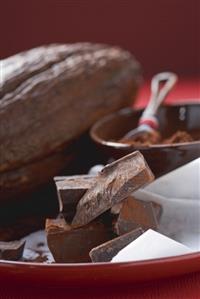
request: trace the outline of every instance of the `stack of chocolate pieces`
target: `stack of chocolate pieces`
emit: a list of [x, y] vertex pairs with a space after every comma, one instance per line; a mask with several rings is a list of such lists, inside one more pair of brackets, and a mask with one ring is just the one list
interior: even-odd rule
[[112, 163], [107, 165], [96, 175], [86, 175], [63, 177], [59, 177], [55, 178], [60, 208], [60, 213], [56, 219], [46, 219], [46, 227], [47, 239], [49, 248], [53, 255], [56, 262], [61, 263], [100, 262], [105, 262], [109, 261], [123, 248], [142, 234], [146, 230], [150, 228], [156, 230], [161, 210], [160, 206], [154, 203], [140, 201], [133, 197], [132, 193], [152, 181], [154, 177], [145, 160], [140, 152], [134, 152]]

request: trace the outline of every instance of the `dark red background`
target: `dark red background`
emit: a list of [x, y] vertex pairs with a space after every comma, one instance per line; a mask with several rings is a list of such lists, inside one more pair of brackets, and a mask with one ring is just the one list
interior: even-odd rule
[[[54, 42], [74, 42], [83, 41], [102, 42], [112, 44], [116, 44], [133, 52], [143, 66], [145, 76], [150, 76], [162, 70], [169, 70], [177, 72], [179, 76], [193, 77], [198, 75], [200, 59], [200, 0], [2, 0], [0, 7], [0, 35], [1, 39], [0, 46], [0, 57], [3, 58], [32, 47]], [[7, 288], [2, 285], [0, 289], [0, 298], [55, 298], [56, 294], [66, 298], [139, 298], [161, 298], [165, 299], [172, 298], [199, 299], [199, 287], [200, 273], [162, 281], [157, 281], [145, 286], [138, 286], [134, 289], [106, 290], [101, 285], [99, 290], [91, 294], [90, 290], [77, 290], [77, 297], [73, 292], [64, 290], [58, 293], [37, 288], [18, 290], [14, 288]], [[199, 81], [193, 78], [189, 80], [183, 80], [172, 99], [193, 98], [199, 98]], [[144, 98], [148, 99], [148, 89], [143, 89], [140, 93], [137, 104]]]
[[138, 60], [142, 63], [145, 75], [148, 76], [153, 74], [162, 70], [171, 70], [186, 76], [192, 76], [197, 74], [199, 68], [198, 63], [200, 52], [199, 40], [200, 34], [200, 0], [194, 0], [91, 0], [6, 0], [1, 2], [1, 19], [2, 23], [1, 28], [1, 45], [0, 49], [2, 58], [23, 50], [43, 44], [55, 42], [73, 42], [84, 41], [101, 42], [120, 45], [134, 53]]

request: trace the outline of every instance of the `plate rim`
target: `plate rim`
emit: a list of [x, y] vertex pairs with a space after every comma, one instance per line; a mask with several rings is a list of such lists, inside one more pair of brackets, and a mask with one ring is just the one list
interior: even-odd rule
[[[115, 262], [111, 263], [113, 262], [83, 263], [42, 263], [36, 262], [14, 261], [9, 261], [1, 259], [0, 260], [0, 267], [5, 266], [14, 266], [26, 268], [32, 267], [43, 268], [78, 268], [82, 267], [86, 268], [90, 267], [91, 268], [110, 267], [114, 267], [121, 266], [119, 267], [128, 266], [133, 267], [135, 266], [140, 267], [138, 266], [144, 267], [142, 266], [149, 265], [166, 264], [188, 261], [193, 260], [200, 259], [200, 251], [195, 251], [195, 252], [187, 254], [175, 256], [160, 258], [144, 260], [137, 261]], [[199, 271], [200, 269], [200, 264], [199, 266]]]

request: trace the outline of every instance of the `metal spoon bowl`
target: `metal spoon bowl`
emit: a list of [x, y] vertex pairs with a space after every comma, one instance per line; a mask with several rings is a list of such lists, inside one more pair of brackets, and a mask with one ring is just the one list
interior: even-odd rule
[[[138, 127], [130, 131], [124, 135], [120, 142], [130, 142], [135, 140], [141, 137], [141, 139], [145, 133], [147, 138], [151, 138], [154, 134], [156, 137], [156, 132], [159, 128], [158, 118], [156, 117], [158, 109], [166, 97], [177, 81], [177, 75], [171, 72], [164, 72], [158, 74], [154, 76], [151, 82], [151, 96], [148, 104], [141, 116], [138, 123]], [[164, 84], [161, 86], [162, 82]], [[157, 134], [157, 135], [159, 139], [159, 135]]]

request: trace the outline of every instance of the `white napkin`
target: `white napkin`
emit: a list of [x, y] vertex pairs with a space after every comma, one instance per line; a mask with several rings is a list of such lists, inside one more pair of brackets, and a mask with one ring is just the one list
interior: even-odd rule
[[150, 229], [147, 231], [120, 251], [118, 253], [112, 260], [112, 262], [118, 262], [135, 261], [152, 259], [159, 258], [175, 256], [179, 255], [188, 254], [193, 252], [193, 250], [180, 243], [177, 242], [153, 230]]
[[23, 255], [23, 259], [28, 260], [34, 260], [40, 256], [45, 257], [46, 261], [45, 263], [50, 263], [54, 262], [54, 259], [48, 247], [47, 243], [46, 234], [44, 230], [40, 230], [30, 234], [23, 238], [24, 241], [26, 241], [24, 250]]
[[199, 158], [167, 174], [156, 180], [146, 187], [135, 192], [134, 196], [139, 199], [147, 201], [154, 201], [162, 205], [163, 211], [159, 225], [159, 231], [175, 240], [180, 242], [194, 250], [200, 250], [200, 158]]
[[161, 177], [150, 184], [144, 190], [159, 194], [168, 198], [192, 199], [196, 199], [200, 200], [200, 157], [187, 164]]

